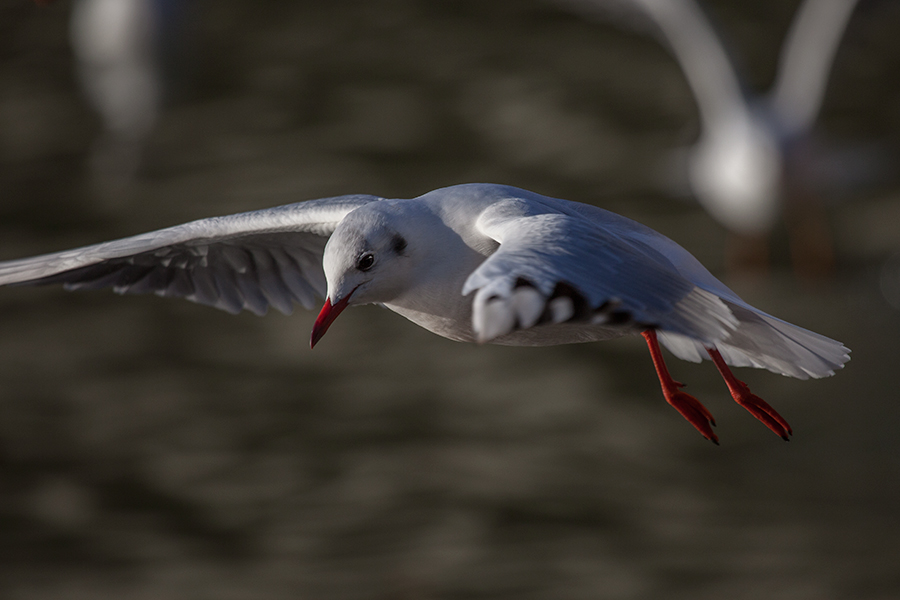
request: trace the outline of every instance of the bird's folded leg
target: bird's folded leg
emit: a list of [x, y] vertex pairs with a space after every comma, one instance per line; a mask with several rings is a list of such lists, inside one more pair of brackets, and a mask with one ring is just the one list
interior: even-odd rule
[[672, 406], [707, 439], [718, 445], [718, 439], [711, 426], [715, 426], [715, 420], [709, 411], [694, 397], [679, 390], [684, 384], [673, 379], [670, 375], [666, 366], [658, 342], [655, 330], [649, 329], [642, 333], [648, 345], [650, 352], [661, 386], [666, 401]]
[[709, 354], [726, 383], [733, 398], [738, 404], [746, 409], [754, 416], [785, 441], [789, 441], [792, 430], [789, 424], [766, 402], [751, 392], [746, 384], [735, 377], [724, 361], [720, 353], [716, 349], [706, 348]]

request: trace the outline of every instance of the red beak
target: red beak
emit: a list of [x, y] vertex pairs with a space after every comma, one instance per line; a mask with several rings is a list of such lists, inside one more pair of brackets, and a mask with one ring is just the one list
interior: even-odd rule
[[326, 300], [316, 320], [311, 334], [310, 347], [312, 349], [324, 335], [332, 323], [347, 306], [351, 293], [346, 296], [335, 304], [331, 303], [330, 298]]

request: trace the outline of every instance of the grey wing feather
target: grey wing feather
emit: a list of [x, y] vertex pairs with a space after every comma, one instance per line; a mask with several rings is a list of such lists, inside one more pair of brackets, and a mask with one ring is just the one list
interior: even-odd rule
[[111, 287], [118, 293], [152, 293], [168, 297], [180, 297], [235, 313], [245, 309], [262, 315], [271, 306], [287, 315], [295, 302], [312, 309], [318, 296], [323, 297], [327, 291], [321, 261], [325, 244], [339, 222], [356, 208], [381, 198], [364, 195], [352, 195], [303, 202], [274, 208], [200, 220], [119, 240], [51, 254], [0, 263], [0, 285], [45, 284], [62, 284], [68, 289], [95, 289]]
[[800, 7], [793, 21], [779, 57], [778, 75], [771, 94], [772, 105], [783, 126], [791, 130], [787, 133], [794, 134], [810, 129], [815, 121], [822, 105], [830, 74], [841, 40], [858, 0], [821, 0], [817, 2], [804, 2]]
[[[477, 290], [473, 303], [473, 325], [480, 340], [486, 341], [515, 329], [539, 323], [542, 310], [532, 309], [522, 303], [546, 302], [552, 321], [581, 320], [597, 324], [626, 320], [644, 327], [656, 327], [711, 344], [723, 339], [738, 325], [731, 312], [716, 295], [700, 288], [680, 274], [663, 255], [650, 247], [624, 238], [582, 217], [552, 209], [550, 199], [540, 203], [531, 198], [504, 200], [488, 207], [475, 224], [480, 232], [500, 242], [500, 247], [469, 276], [463, 290], [464, 295]], [[570, 298], [554, 309], [553, 302], [560, 294]], [[529, 289], [530, 299], [522, 296], [522, 288]]]
[[[464, 294], [477, 290], [473, 303], [473, 324], [479, 337], [484, 341], [521, 327], [539, 323], [544, 309], [562, 289], [570, 297], [580, 297], [563, 316], [597, 323], [614, 322], [617, 314], [629, 321], [658, 328], [660, 341], [679, 358], [697, 362], [710, 358], [705, 348], [716, 347], [729, 365], [761, 368], [802, 379], [831, 375], [849, 360], [849, 350], [839, 342], [784, 321], [751, 306], [708, 272], [693, 256], [670, 239], [638, 223], [596, 207], [528, 194], [522, 199], [503, 200], [489, 207], [478, 220], [478, 230], [501, 243], [499, 250], [474, 271], [465, 284]], [[523, 280], [533, 284], [538, 293], [529, 294]]]
[[[748, 304], [715, 277], [692, 255], [674, 241], [645, 226], [610, 212], [588, 205], [567, 203], [564, 209], [572, 211], [635, 243], [652, 248], [666, 259], [678, 273], [701, 289], [718, 297], [737, 320], [737, 327], [723, 340], [714, 344], [727, 363], [734, 366], [748, 366], [767, 369], [773, 372], [803, 379], [811, 377], [819, 378], [831, 375], [849, 360], [849, 350], [842, 343], [777, 318]], [[705, 344], [688, 336], [669, 331], [659, 331], [659, 339], [671, 352], [680, 358], [694, 362], [709, 359]]]

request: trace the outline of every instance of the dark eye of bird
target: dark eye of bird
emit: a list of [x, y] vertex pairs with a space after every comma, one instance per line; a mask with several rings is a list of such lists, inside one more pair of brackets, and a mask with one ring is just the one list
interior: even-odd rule
[[362, 271], [367, 271], [374, 265], [375, 259], [373, 253], [365, 253], [359, 257], [356, 264], [356, 268]]

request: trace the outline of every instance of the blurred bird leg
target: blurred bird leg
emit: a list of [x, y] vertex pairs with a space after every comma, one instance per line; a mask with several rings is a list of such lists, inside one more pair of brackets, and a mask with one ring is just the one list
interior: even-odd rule
[[825, 208], [819, 199], [806, 194], [794, 194], [790, 199], [784, 212], [789, 235], [790, 250], [794, 271], [800, 277], [809, 281], [826, 278], [832, 274], [835, 261], [833, 238], [825, 212]]

